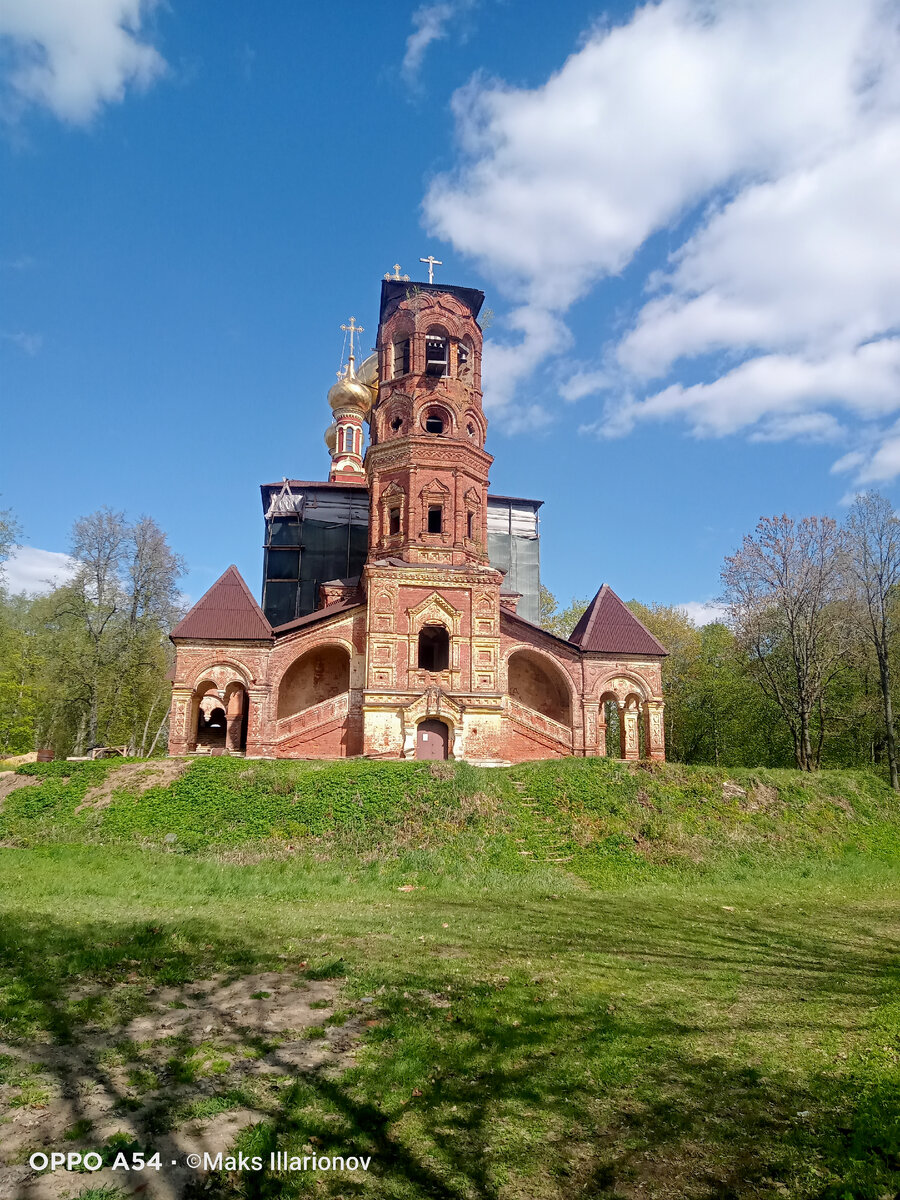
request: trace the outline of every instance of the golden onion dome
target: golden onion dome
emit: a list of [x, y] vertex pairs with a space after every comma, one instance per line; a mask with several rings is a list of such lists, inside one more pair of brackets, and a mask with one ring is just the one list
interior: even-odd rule
[[328, 401], [331, 407], [335, 411], [347, 408], [356, 409], [362, 416], [366, 416], [371, 408], [372, 396], [370, 389], [356, 377], [352, 356], [345, 373], [330, 389], [328, 395]]
[[336, 447], [338, 426], [335, 421], [325, 430], [324, 440], [327, 448], [332, 455]]

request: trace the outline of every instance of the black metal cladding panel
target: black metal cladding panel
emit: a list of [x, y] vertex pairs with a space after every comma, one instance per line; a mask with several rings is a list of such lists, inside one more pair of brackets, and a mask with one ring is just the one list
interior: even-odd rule
[[404, 299], [417, 292], [440, 293], [449, 293], [461, 300], [471, 311], [473, 318], [477, 319], [485, 298], [481, 290], [440, 283], [430, 284], [421, 282], [385, 280], [382, 283], [379, 323], [383, 322], [388, 314]]
[[368, 541], [366, 526], [356, 524], [321, 522], [306, 519], [296, 523], [299, 542], [298, 551], [284, 545], [288, 536], [294, 539], [294, 531], [283, 518], [273, 518], [268, 524], [269, 546], [266, 552], [263, 608], [271, 624], [283, 624], [317, 610], [319, 603], [319, 588], [321, 584], [337, 578], [357, 577], [361, 573], [367, 555]]

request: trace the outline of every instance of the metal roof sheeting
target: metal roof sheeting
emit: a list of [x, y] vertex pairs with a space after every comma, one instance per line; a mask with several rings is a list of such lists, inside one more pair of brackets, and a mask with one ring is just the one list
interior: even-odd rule
[[170, 636], [174, 639], [254, 640], [272, 639], [272, 628], [235, 566], [231, 565], [194, 606], [172, 631]]
[[667, 655], [665, 648], [612, 590], [604, 583], [577, 624], [568, 641], [585, 651], [621, 654], [644, 654], [654, 656]]

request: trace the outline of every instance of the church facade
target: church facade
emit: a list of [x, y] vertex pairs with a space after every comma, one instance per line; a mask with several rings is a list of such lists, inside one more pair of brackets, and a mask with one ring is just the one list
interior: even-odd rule
[[458, 758], [485, 765], [559, 756], [616, 753], [625, 759], [665, 758], [661, 664], [665, 649], [605, 584], [567, 641], [536, 625], [539, 586], [536, 537], [538, 501], [489, 495], [487, 429], [481, 394], [482, 332], [477, 320], [484, 296], [473, 289], [393, 278], [383, 281], [376, 352], [357, 369], [351, 318], [349, 364], [328, 395], [334, 419], [325, 437], [332, 463], [328, 481], [263, 486], [267, 533], [263, 606], [259, 604], [232, 565], [171, 632], [176, 651], [170, 724], [169, 754], [228, 753], [259, 757], [329, 758], [356, 755], [387, 758]]

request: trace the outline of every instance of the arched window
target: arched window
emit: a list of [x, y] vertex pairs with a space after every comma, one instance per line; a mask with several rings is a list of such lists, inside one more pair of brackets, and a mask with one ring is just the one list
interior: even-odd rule
[[435, 672], [449, 669], [449, 633], [443, 626], [424, 626], [419, 634], [418, 643], [418, 665], [419, 669]]
[[471, 347], [467, 340], [463, 340], [458, 343], [457, 348], [457, 377], [464, 380], [470, 377], [472, 358]]
[[399, 504], [392, 506], [389, 510], [388, 518], [389, 528], [389, 536], [394, 536], [399, 535], [401, 523], [400, 509]]
[[425, 373], [429, 376], [440, 378], [449, 375], [449, 339], [445, 331], [439, 329], [435, 329], [426, 334], [425, 342], [426, 358]]
[[440, 412], [433, 410], [427, 413], [425, 417], [424, 425], [426, 432], [433, 434], [443, 434], [445, 427], [445, 422], [443, 417]]
[[440, 534], [443, 530], [443, 506], [439, 504], [433, 504], [428, 506], [427, 517], [427, 532], [431, 534]]
[[394, 342], [393, 349], [392, 377], [397, 378], [409, 374], [411, 365], [411, 345], [409, 337], [401, 337]]

